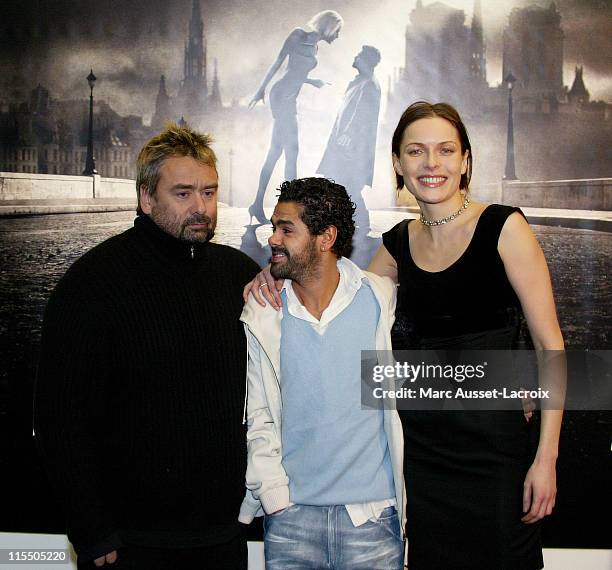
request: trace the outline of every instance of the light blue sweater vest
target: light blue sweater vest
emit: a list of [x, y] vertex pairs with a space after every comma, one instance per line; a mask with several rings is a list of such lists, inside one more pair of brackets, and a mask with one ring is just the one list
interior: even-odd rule
[[364, 283], [357, 292], [352, 302], [331, 322], [323, 335], [319, 335], [308, 322], [294, 317], [288, 312], [284, 298], [281, 331], [282, 448], [283, 454], [282, 462], [289, 479], [290, 500], [297, 504], [326, 506], [376, 501], [395, 497], [392, 469], [387, 440], [383, 425], [383, 411], [361, 409], [361, 350], [375, 350], [375, 334], [380, 312], [378, 303], [370, 287]]

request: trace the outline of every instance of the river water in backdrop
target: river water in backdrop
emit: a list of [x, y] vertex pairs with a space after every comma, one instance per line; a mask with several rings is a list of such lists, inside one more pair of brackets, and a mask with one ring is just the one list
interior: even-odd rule
[[[0, 442], [1, 465], [11, 484], [37, 485], [31, 443], [31, 399], [44, 306], [53, 287], [69, 266], [89, 248], [132, 226], [134, 212], [107, 213], [55, 215], [0, 219], [0, 290], [2, 297], [0, 316]], [[540, 226], [533, 227], [550, 267], [561, 327], [568, 348], [610, 349], [612, 283], [612, 234], [587, 230]], [[607, 493], [610, 459], [610, 414], [603, 412], [567, 413], [562, 439], [559, 466], [559, 501], [555, 517], [549, 522], [546, 534], [548, 546], [605, 546], [603, 536], [594, 524], [584, 521], [592, 516], [580, 510]], [[271, 230], [269, 226], [247, 227], [248, 217], [245, 209], [221, 207], [215, 241], [245, 250], [261, 264], [267, 261], [266, 241]], [[400, 212], [372, 211], [372, 236], [376, 238], [406, 216]], [[368, 252], [377, 245], [371, 237]], [[26, 517], [19, 526], [29, 526]]]

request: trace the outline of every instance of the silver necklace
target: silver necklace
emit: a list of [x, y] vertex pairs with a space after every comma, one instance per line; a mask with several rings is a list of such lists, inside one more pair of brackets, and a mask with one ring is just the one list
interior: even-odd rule
[[463, 204], [457, 211], [443, 218], [438, 219], [430, 220], [425, 219], [422, 212], [419, 219], [421, 223], [427, 226], [436, 226], [445, 224], [453, 220], [464, 212], [467, 208], [470, 202], [469, 197], [465, 196]]

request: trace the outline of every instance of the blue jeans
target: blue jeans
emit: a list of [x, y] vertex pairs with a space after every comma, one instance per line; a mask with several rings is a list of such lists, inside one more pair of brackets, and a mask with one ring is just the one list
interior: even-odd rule
[[358, 527], [353, 526], [345, 506], [315, 506], [293, 505], [279, 513], [264, 517], [264, 542], [266, 565], [266, 570], [403, 570], [404, 549], [397, 512], [394, 507], [386, 508], [376, 522], [369, 521]]

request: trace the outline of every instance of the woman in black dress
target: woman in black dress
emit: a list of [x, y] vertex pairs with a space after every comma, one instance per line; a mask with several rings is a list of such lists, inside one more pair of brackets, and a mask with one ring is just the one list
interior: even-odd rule
[[[535, 350], [563, 350], [564, 345], [556, 314], [549, 273], [544, 255], [520, 209], [469, 201], [468, 192], [473, 157], [467, 131], [457, 112], [449, 105], [417, 102], [405, 110], [393, 135], [392, 150], [398, 190], [405, 185], [415, 197], [422, 212], [419, 220], [404, 220], [383, 235], [383, 242], [368, 269], [399, 284], [396, 320], [392, 334], [395, 349], [433, 348], [509, 349], [518, 347], [524, 315]], [[538, 521], [552, 512], [556, 493], [556, 463], [562, 411], [542, 410], [536, 454], [531, 451], [530, 434], [536, 426], [519, 410], [503, 412], [463, 411], [400, 411], [404, 430], [409, 554], [409, 570], [537, 570], [543, 567]], [[263, 303], [262, 295], [275, 307], [280, 307], [279, 286], [264, 269], [245, 289]]]
[[[519, 208], [470, 202], [467, 194], [473, 157], [467, 132], [457, 112], [449, 105], [417, 102], [404, 111], [393, 137], [392, 149], [398, 189], [405, 186], [415, 197], [421, 209], [420, 220], [405, 220], [387, 232], [368, 269], [378, 274], [388, 276], [400, 284], [393, 337], [395, 348], [451, 348], [516, 349], [524, 313], [535, 350], [562, 350], [564, 346], [556, 315], [550, 279], [543, 253]], [[409, 554], [409, 570], [461, 569], [534, 570], [543, 568], [538, 521], [552, 512], [556, 491], [555, 468], [562, 411], [546, 410], [541, 413], [539, 441], [535, 455], [530, 451], [530, 426], [521, 410], [506, 412], [399, 411], [404, 428]]]

